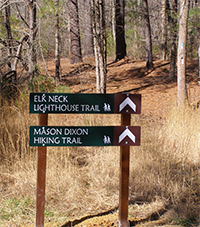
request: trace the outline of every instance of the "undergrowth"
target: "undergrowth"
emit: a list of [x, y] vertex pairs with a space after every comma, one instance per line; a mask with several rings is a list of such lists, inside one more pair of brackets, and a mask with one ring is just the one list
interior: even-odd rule
[[184, 226], [188, 226], [186, 227], [190, 226], [194, 226], [198, 224], [196, 218], [192, 217], [185, 219], [175, 218], [173, 219], [177, 225]]

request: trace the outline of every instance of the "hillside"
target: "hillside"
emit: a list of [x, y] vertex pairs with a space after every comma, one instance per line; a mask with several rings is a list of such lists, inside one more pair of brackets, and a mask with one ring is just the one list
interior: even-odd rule
[[[113, 63], [111, 59], [108, 64], [107, 83], [107, 93], [116, 93], [121, 92], [138, 93], [142, 94], [143, 109], [142, 114], [154, 115], [155, 114], [159, 116], [161, 115], [176, 103], [177, 94], [176, 79], [172, 80], [169, 80], [168, 75], [170, 65], [170, 61], [163, 61], [159, 60], [154, 62], [154, 68], [151, 72], [146, 72], [145, 61], [136, 61], [127, 58], [116, 63]], [[95, 66], [94, 59], [85, 59], [84, 63], [71, 65], [69, 63], [69, 59], [61, 59], [62, 73], [62, 82], [70, 87], [71, 92], [78, 93], [95, 93], [96, 91]], [[200, 101], [200, 87], [198, 82], [199, 78], [197, 77], [198, 69], [198, 61], [189, 60], [187, 66], [187, 86], [190, 105], [194, 105]], [[54, 74], [54, 63], [48, 60], [47, 64], [50, 75]]]

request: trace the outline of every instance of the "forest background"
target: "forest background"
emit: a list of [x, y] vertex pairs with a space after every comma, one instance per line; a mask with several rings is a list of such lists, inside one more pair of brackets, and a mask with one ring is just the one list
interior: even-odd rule
[[[166, 75], [168, 83], [177, 81], [177, 104], [185, 109], [169, 109], [170, 114], [166, 117], [157, 116], [152, 121], [152, 116], [144, 115], [132, 120], [143, 127], [143, 145], [134, 152], [132, 158], [135, 164], [131, 171], [130, 196], [132, 203], [131, 210], [137, 208], [137, 204], [147, 205], [153, 202], [161, 205], [156, 212], [174, 210], [170, 221], [184, 225], [199, 225], [199, 195], [200, 191], [199, 182], [199, 131], [197, 126], [199, 121], [198, 110], [198, 96], [193, 103], [188, 102], [187, 74], [186, 67], [187, 59], [193, 62], [197, 62], [195, 74], [191, 77], [198, 85], [200, 62], [200, 2], [193, 0], [162, 0], [154, 1], [112, 0], [108, 1], [92, 0], [57, 1], [45, 0], [41, 1], [35, 0], [0, 0], [0, 37], [1, 119], [0, 139], [1, 147], [0, 156], [1, 160], [0, 173], [1, 212], [0, 217], [2, 226], [12, 226], [33, 223], [35, 206], [35, 183], [37, 151], [28, 145], [28, 135], [29, 125], [37, 125], [37, 118], [28, 114], [29, 92], [71, 92], [67, 78], [73, 75], [78, 77], [79, 73], [85, 70], [96, 71], [96, 82], [95, 92], [105, 93], [107, 89], [108, 64], [115, 64], [123, 59], [124, 63], [132, 61], [145, 61], [144, 75], [151, 73], [155, 68], [156, 62], [160, 59], [170, 64]], [[68, 219], [81, 216], [85, 214], [93, 214], [117, 207], [118, 203], [118, 154], [113, 150], [94, 150], [87, 148], [81, 150], [77, 149], [67, 149], [49, 150], [47, 193], [47, 202], [45, 214], [46, 222], [64, 223]], [[100, 123], [118, 125], [119, 120], [117, 116], [110, 119], [99, 117], [80, 117], [78, 121], [72, 116], [70, 121], [63, 116], [62, 118], [52, 117], [52, 124], [60, 124], [64, 123], [78, 125], [95, 125]], [[63, 59], [70, 59], [69, 69], [74, 64], [72, 72], [64, 74]], [[54, 65], [54, 72], [48, 70], [48, 60]], [[92, 83], [88, 72], [87, 82]], [[161, 118], [162, 122], [156, 121]], [[139, 158], [137, 151], [141, 154]]]

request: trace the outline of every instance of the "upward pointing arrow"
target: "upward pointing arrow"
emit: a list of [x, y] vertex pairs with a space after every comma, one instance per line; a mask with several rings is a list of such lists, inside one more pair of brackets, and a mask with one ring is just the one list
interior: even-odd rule
[[122, 140], [127, 136], [135, 143], [135, 135], [127, 128], [119, 137], [119, 142], [120, 144]]
[[135, 113], [136, 111], [136, 106], [134, 102], [128, 97], [119, 105], [119, 112], [121, 112], [122, 108], [123, 110], [125, 106], [128, 105], [134, 110]]

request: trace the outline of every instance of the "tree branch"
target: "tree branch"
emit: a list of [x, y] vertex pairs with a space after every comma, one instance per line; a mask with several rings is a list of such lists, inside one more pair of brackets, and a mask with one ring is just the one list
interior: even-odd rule
[[22, 17], [21, 13], [18, 7], [17, 2], [16, 5], [15, 3], [18, 14], [21, 19], [25, 24], [29, 29], [29, 26], [25, 19], [23, 18], [25, 17]]
[[25, 35], [21, 37], [19, 41], [20, 44], [19, 44], [16, 55], [15, 57], [16, 57], [13, 64], [13, 70], [15, 70], [16, 71], [18, 60], [20, 57], [22, 48], [23, 42], [27, 41], [29, 37], [28, 35]]

